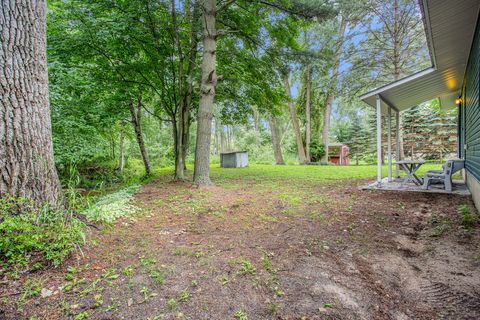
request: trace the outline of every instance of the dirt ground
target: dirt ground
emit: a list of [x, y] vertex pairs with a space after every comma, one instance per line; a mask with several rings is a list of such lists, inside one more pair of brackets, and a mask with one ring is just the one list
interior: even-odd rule
[[[443, 195], [370, 191], [358, 190], [367, 180], [335, 181], [317, 184], [313, 182], [244, 180], [199, 190], [187, 183], [172, 183], [162, 178], [142, 188], [135, 198], [135, 204], [143, 209], [136, 218], [123, 218], [112, 226], [99, 231], [93, 229], [89, 244], [59, 268], [39, 271], [22, 276], [17, 280], [0, 280], [0, 319], [83, 319], [399, 319], [480, 319], [480, 233], [477, 225], [470, 229], [462, 226], [458, 209], [460, 205], [472, 205], [470, 198]], [[27, 279], [40, 281], [45, 294], [32, 297], [22, 293]]]

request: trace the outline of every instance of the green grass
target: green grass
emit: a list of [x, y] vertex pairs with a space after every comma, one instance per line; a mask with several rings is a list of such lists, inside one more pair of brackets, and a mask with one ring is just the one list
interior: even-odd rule
[[[281, 181], [322, 183], [323, 182], [332, 182], [341, 180], [360, 179], [375, 179], [377, 171], [377, 165], [341, 166], [337, 166], [331, 165], [327, 166], [313, 165], [283, 165], [285, 166], [252, 164], [249, 167], [236, 169], [222, 168], [216, 165], [211, 167], [211, 177], [214, 182], [221, 184], [229, 184], [230, 180], [253, 181], [260, 182], [269, 181], [276, 182]], [[435, 170], [441, 169], [441, 164], [426, 163], [418, 170], [418, 175], [421, 176], [428, 170]], [[388, 172], [387, 166], [383, 166], [382, 171], [382, 176], [387, 176]], [[404, 176], [403, 171], [400, 176]]]

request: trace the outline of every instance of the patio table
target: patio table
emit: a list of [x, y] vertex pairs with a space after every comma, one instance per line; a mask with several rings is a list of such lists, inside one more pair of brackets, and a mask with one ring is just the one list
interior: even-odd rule
[[402, 161], [397, 161], [397, 163], [403, 171], [407, 174], [408, 178], [407, 177], [407, 182], [412, 182], [416, 184], [417, 185], [422, 185], [422, 180], [416, 175], [416, 171], [426, 162], [423, 160], [404, 160]]

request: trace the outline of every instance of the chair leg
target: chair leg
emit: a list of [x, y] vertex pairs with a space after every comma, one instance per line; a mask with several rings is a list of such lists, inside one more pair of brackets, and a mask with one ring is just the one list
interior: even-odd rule
[[450, 180], [447, 176], [444, 181], [445, 186], [445, 190], [448, 191], [450, 191], [451, 193], [452, 189], [452, 183], [451, 178]]
[[428, 188], [430, 180], [428, 177], [424, 177], [423, 187], [421, 187], [425, 190], [428, 190]]

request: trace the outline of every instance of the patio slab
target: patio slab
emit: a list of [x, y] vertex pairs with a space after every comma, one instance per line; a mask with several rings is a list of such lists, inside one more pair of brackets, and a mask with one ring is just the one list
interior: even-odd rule
[[447, 191], [443, 189], [443, 185], [439, 184], [430, 185], [428, 190], [422, 189], [422, 186], [418, 186], [411, 182], [407, 182], [405, 178], [395, 178], [390, 183], [387, 178], [383, 178], [380, 187], [376, 181], [361, 188], [361, 189], [366, 190], [382, 190], [389, 191], [412, 192], [432, 193], [455, 194], [465, 196], [470, 196], [471, 194], [466, 185], [464, 181], [460, 180], [453, 180], [453, 186], [452, 191]]

